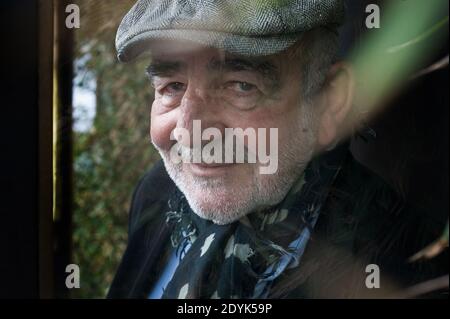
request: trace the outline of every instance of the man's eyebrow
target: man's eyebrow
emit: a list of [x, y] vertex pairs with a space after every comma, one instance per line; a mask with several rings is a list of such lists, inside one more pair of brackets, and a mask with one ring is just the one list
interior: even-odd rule
[[175, 61], [164, 61], [156, 60], [152, 62], [151, 62], [149, 66], [146, 68], [146, 72], [150, 79], [152, 79], [157, 76], [161, 77], [170, 76], [178, 72], [184, 67], [184, 63], [179, 62]]
[[271, 62], [267, 60], [257, 60], [255, 61], [243, 58], [226, 58], [222, 60], [212, 59], [209, 64], [209, 68], [219, 70], [223, 70], [232, 72], [247, 71], [251, 71], [256, 72], [260, 74], [266, 79], [272, 82], [279, 82], [279, 70], [276, 65]]

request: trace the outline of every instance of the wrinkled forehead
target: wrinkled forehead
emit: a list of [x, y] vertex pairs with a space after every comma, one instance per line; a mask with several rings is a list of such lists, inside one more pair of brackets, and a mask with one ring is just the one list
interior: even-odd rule
[[149, 53], [152, 59], [162, 59], [185, 58], [207, 56], [214, 57], [218, 59], [223, 59], [233, 57], [255, 61], [276, 61], [278, 57], [280, 57], [284, 54], [278, 54], [259, 56], [240, 55], [229, 52], [223, 49], [203, 45], [192, 41], [180, 40], [162, 39], [154, 42]]
[[201, 50], [208, 49], [213, 49], [195, 42], [186, 40], [166, 39], [159, 39], [152, 42], [152, 44], [149, 48], [149, 52], [151, 56], [156, 56], [170, 54], [168, 55], [175, 54], [187, 54], [197, 52]]
[[151, 65], [164, 67], [176, 64], [178, 67], [188, 65], [194, 63], [206, 66], [212, 70], [223, 69], [229, 71], [255, 71], [269, 78], [278, 78], [284, 74], [292, 72], [295, 68], [296, 61], [293, 61], [290, 54], [286, 51], [270, 55], [262, 55], [258, 56], [240, 55], [228, 52], [223, 49], [210, 47], [190, 41], [176, 40], [161, 40], [155, 42], [150, 52], [151, 61]]
[[205, 46], [194, 42], [181, 40], [157, 40], [153, 45], [150, 52], [151, 61], [168, 61], [189, 62], [190, 60], [215, 59], [225, 59], [227, 52], [223, 50], [216, 48]]

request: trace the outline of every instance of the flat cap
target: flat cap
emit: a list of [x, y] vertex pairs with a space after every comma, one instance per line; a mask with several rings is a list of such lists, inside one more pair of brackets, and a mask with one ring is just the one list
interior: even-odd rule
[[343, 23], [344, 15], [344, 7], [343, 0], [139, 0], [124, 17], [118, 29], [116, 37], [116, 47], [119, 60], [125, 62], [132, 60], [144, 52], [151, 49], [156, 40], [160, 39], [192, 41], [207, 46], [219, 48], [235, 54], [260, 56], [274, 54], [287, 48], [295, 42], [303, 32], [322, 26], [337, 26]]

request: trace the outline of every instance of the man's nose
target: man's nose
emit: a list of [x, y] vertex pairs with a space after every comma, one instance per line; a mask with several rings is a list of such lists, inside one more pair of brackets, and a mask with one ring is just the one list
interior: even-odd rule
[[201, 120], [208, 112], [208, 106], [211, 99], [210, 94], [206, 85], [193, 84], [189, 84], [187, 87], [180, 104], [181, 115], [179, 121], [180, 121], [179, 125], [184, 128], [191, 130], [192, 122], [194, 120]]
[[219, 129], [223, 133], [225, 127], [220, 120], [218, 105], [215, 105], [217, 102], [214, 96], [213, 91], [207, 84], [201, 85], [195, 85], [193, 84], [188, 86], [182, 99], [180, 106], [180, 115], [177, 124], [177, 128], [184, 128], [189, 134], [189, 140], [181, 139], [177, 138], [178, 142], [186, 146], [191, 147], [192, 143], [192, 139], [196, 136], [194, 133], [194, 120], [198, 121], [195, 127], [198, 130], [200, 122], [202, 131], [207, 128], [214, 127]]

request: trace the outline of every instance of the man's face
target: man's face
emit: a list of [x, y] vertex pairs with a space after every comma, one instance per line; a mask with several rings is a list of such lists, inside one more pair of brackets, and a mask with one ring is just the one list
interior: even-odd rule
[[[280, 202], [311, 158], [315, 147], [315, 126], [311, 114], [311, 106], [302, 104], [301, 87], [302, 83], [300, 61], [296, 61], [286, 53], [260, 58], [246, 58], [225, 53], [215, 49], [191, 45], [173, 46], [169, 43], [165, 43], [164, 48], [154, 53], [151, 65], [148, 70], [155, 90], [155, 97], [151, 112], [151, 137], [153, 143], [160, 153], [170, 176], [184, 194], [194, 212], [200, 216], [220, 224], [230, 223], [251, 212]], [[184, 150], [192, 148], [193, 120], [200, 120], [202, 129], [213, 127], [219, 129], [225, 137], [225, 128], [250, 128], [256, 131], [258, 141], [258, 128], [266, 128], [267, 136], [261, 141], [266, 141], [266, 148], [270, 147], [268, 132], [273, 128], [278, 128], [278, 170], [273, 174], [261, 174], [259, 169], [262, 163], [241, 163], [208, 165], [204, 163], [175, 163], [171, 160], [170, 151], [177, 141], [172, 138], [174, 129], [179, 128], [187, 129], [190, 133], [190, 140], [178, 140]]]

